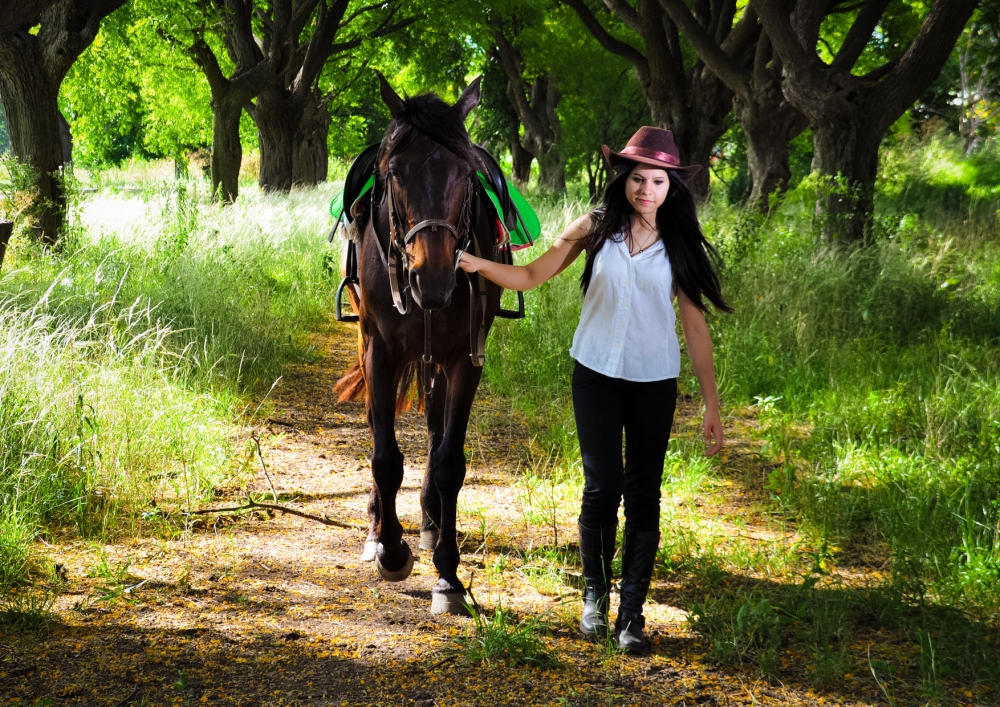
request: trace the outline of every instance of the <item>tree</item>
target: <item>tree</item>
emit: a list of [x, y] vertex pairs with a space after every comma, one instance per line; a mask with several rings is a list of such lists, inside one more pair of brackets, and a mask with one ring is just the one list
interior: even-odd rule
[[[695, 14], [680, 0], [661, 0], [661, 4], [699, 56], [711, 70], [734, 94], [734, 107], [736, 118], [747, 139], [747, 159], [750, 179], [748, 201], [765, 211], [769, 208], [771, 193], [786, 191], [791, 174], [789, 159], [789, 142], [807, 126], [805, 116], [784, 98], [781, 89], [782, 64], [765, 33], [757, 32], [753, 52], [745, 51], [742, 24], [748, 27], [756, 24], [756, 14], [751, 10], [746, 11], [736, 20], [736, 0], [725, 0], [731, 7], [720, 16], [736, 22], [736, 27], [726, 33], [712, 32], [711, 17], [704, 11], [704, 4], [697, 4]], [[813, 31], [818, 35], [819, 25], [815, 24]]]
[[958, 131], [963, 140], [966, 154], [970, 154], [981, 142], [985, 132], [995, 132], [1000, 115], [1000, 7], [992, 6], [1000, 3], [994, 3], [970, 24], [958, 42], [956, 49], [959, 84], [956, 100], [958, 104]]
[[524, 77], [525, 69], [522, 53], [509, 39], [507, 34], [516, 35], [520, 29], [521, 19], [503, 18], [492, 12], [489, 20], [495, 45], [494, 49], [507, 78], [506, 95], [524, 130], [518, 144], [539, 163], [539, 182], [542, 187], [551, 191], [564, 191], [566, 184], [566, 159], [562, 146], [562, 127], [557, 110], [560, 97], [557, 75], [551, 70], [538, 73], [527, 82]]
[[[576, 12], [585, 26], [604, 48], [630, 61], [642, 87], [655, 125], [672, 130], [683, 163], [708, 165], [714, 145], [727, 128], [726, 119], [732, 107], [733, 92], [700, 60], [690, 61], [686, 55], [677, 26], [658, 0], [636, 0], [634, 6], [626, 0], [603, 0], [620, 25], [608, 29], [584, 0], [562, 0]], [[757, 30], [751, 22], [733, 24], [736, 2], [699, 2], [703, 9], [699, 20], [719, 42], [727, 42], [727, 53], [734, 57], [743, 57], [753, 44]], [[702, 200], [708, 196], [708, 172], [707, 168], [691, 181], [693, 194]], [[616, 36], [616, 32], [627, 37], [627, 41]], [[638, 50], [635, 44], [641, 44], [645, 51]]]
[[327, 101], [317, 82], [328, 61], [335, 55], [347, 56], [367, 40], [385, 36], [413, 22], [414, 18], [397, 19], [402, 4], [399, 0], [358, 6], [347, 0], [305, 0], [297, 5], [288, 32], [284, 35], [277, 34], [275, 20], [281, 0], [273, 0], [274, 13], [258, 13], [261, 20], [259, 36], [246, 35], [248, 27], [229, 26], [226, 30], [243, 32], [242, 41], [253, 40], [267, 49], [280, 39], [288, 44], [280, 49], [288, 58], [288, 62], [259, 93], [256, 103], [247, 106], [257, 125], [261, 152], [260, 186], [267, 191], [288, 191], [294, 183], [314, 184], [326, 178], [326, 138], [330, 123]]
[[866, 0], [829, 65], [824, 60], [810, 30], [825, 7], [810, 0], [796, 0], [791, 14], [783, 0], [751, 0], [751, 7], [756, 11], [784, 67], [783, 95], [806, 116], [814, 132], [814, 169], [827, 178], [842, 180], [841, 188], [831, 190], [818, 205], [826, 216], [825, 234], [829, 241], [861, 242], [871, 222], [879, 146], [884, 133], [927, 89], [944, 64], [979, 0], [936, 0], [915, 37], [900, 58], [889, 60], [860, 77], [850, 73], [861, 48], [867, 45], [886, 8], [887, 0]]
[[[57, 242], [67, 204], [60, 174], [63, 158], [58, 97], [62, 80], [81, 53], [94, 39], [104, 18], [123, 4], [126, 0], [59, 0], [48, 4], [38, 14], [29, 16], [19, 27], [0, 33], [0, 96], [6, 116], [12, 151], [18, 160], [30, 166], [37, 175], [37, 200], [34, 212], [37, 222], [36, 231], [41, 242], [50, 246]], [[36, 24], [37, 34], [31, 30]]]
[[511, 157], [511, 177], [518, 186], [526, 185], [530, 178], [531, 163], [535, 160], [533, 154], [524, 148], [520, 140], [521, 120], [508, 95], [508, 78], [501, 65], [498, 51], [491, 47], [486, 53], [483, 71], [483, 78], [479, 108], [477, 112], [475, 135], [477, 139], [485, 143], [490, 150], [497, 154], [509, 150]]

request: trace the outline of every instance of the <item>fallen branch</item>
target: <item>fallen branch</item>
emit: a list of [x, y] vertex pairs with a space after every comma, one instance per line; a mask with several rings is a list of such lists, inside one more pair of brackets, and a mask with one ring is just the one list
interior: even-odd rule
[[274, 502], [277, 503], [278, 499], [273, 482], [267, 470], [262, 454], [260, 445], [259, 436], [255, 431], [251, 436], [251, 437], [255, 444], [258, 458], [264, 474], [269, 484]]
[[241, 512], [260, 509], [276, 511], [300, 517], [318, 522], [328, 526], [332, 526], [350, 529], [367, 530], [367, 526], [353, 523], [347, 523], [324, 516], [316, 515], [278, 504], [258, 503], [251, 498], [242, 506], [182, 511], [182, 515], [189, 516], [228, 512]]
[[121, 700], [119, 702], [115, 703], [114, 707], [126, 707], [133, 699], [140, 690], [140, 685], [137, 684], [129, 694]]

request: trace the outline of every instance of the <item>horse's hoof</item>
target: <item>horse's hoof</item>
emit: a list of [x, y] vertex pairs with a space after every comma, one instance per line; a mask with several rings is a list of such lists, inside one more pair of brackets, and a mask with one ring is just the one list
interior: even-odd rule
[[470, 616], [468, 605], [468, 596], [463, 592], [433, 592], [432, 597], [431, 615], [442, 615], [447, 614], [463, 616]]
[[428, 530], [421, 530], [418, 548], [427, 551], [433, 551], [436, 547], [440, 531], [433, 529]]
[[361, 562], [369, 562], [375, 560], [376, 558], [378, 543], [375, 541], [366, 541], [364, 547], [361, 557]]
[[407, 554], [407, 558], [402, 568], [398, 570], [394, 571], [389, 570], [384, 567], [379, 556], [380, 553], [376, 553], [375, 561], [379, 573], [382, 578], [387, 581], [396, 582], [404, 580], [410, 576], [414, 563], [414, 557], [405, 541], [400, 541]]

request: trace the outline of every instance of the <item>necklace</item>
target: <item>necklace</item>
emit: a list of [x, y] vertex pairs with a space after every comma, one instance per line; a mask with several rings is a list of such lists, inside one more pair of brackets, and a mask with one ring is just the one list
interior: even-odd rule
[[653, 245], [658, 239], [657, 231], [653, 230], [647, 233], [643, 240], [650, 235], [653, 237], [636, 250], [633, 250], [637, 244], [637, 240], [632, 232], [629, 233], [628, 242], [630, 254], [635, 255], [640, 254]]

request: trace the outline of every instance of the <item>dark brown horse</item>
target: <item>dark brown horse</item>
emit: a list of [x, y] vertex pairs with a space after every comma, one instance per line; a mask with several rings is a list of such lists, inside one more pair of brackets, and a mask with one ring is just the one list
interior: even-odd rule
[[380, 576], [389, 581], [403, 581], [412, 571], [413, 557], [396, 512], [396, 496], [403, 478], [403, 456], [396, 441], [394, 419], [415, 375], [428, 426], [428, 455], [421, 496], [421, 548], [430, 550], [440, 578], [433, 590], [432, 613], [464, 613], [465, 588], [456, 575], [460, 557], [456, 540], [457, 498], [466, 474], [464, 445], [471, 406], [481, 377], [482, 344], [500, 305], [500, 288], [456, 269], [460, 252], [467, 249], [489, 258], [497, 258], [495, 219], [475, 177], [480, 162], [463, 122], [480, 97], [478, 78], [452, 107], [431, 93], [402, 100], [380, 74], [381, 94], [393, 117], [376, 157], [374, 188], [354, 208], [359, 288], [348, 290], [360, 320], [359, 362], [338, 384], [342, 400], [366, 396], [368, 422], [375, 446], [371, 463], [373, 484], [369, 505], [369, 532], [363, 559], [375, 559]]

